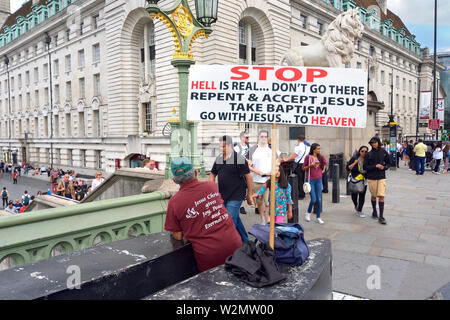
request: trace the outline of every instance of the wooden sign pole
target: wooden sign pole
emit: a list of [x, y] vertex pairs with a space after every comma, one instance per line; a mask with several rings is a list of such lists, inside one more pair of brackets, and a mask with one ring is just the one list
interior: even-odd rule
[[272, 135], [271, 139], [272, 159], [271, 180], [270, 191], [270, 230], [269, 245], [274, 251], [274, 240], [275, 218], [275, 190], [276, 186], [275, 184], [277, 168], [276, 158], [277, 142], [277, 124], [272, 124]]

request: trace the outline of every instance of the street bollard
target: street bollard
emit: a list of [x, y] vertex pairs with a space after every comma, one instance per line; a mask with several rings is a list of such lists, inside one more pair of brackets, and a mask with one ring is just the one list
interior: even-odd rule
[[293, 215], [292, 219], [288, 219], [288, 223], [298, 223], [299, 221], [299, 206], [298, 202], [299, 200], [298, 195], [299, 197], [298, 186], [298, 177], [299, 176], [294, 173], [288, 176], [290, 177], [288, 179], [291, 186], [291, 198], [293, 202], [292, 211], [292, 215]]
[[332, 203], [339, 203], [340, 199], [339, 176], [339, 166], [338, 164], [334, 164], [334, 169], [332, 173]]

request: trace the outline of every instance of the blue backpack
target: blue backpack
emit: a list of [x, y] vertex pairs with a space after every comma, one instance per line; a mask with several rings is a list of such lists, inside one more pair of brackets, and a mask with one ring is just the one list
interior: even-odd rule
[[[309, 256], [309, 249], [304, 239], [304, 232], [300, 224], [296, 223], [275, 223], [274, 251], [277, 263], [293, 266], [301, 266]], [[265, 225], [256, 224], [251, 227], [248, 233], [254, 236], [259, 241], [268, 245], [269, 243], [270, 229], [270, 225], [269, 223]]]

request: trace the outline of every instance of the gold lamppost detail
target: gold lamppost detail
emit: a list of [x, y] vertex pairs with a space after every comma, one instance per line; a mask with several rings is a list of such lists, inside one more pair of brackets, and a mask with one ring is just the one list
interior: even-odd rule
[[197, 18], [195, 18], [191, 11], [187, 0], [177, 0], [173, 6], [167, 9], [161, 9], [157, 4], [160, 0], [147, 0], [148, 4], [146, 9], [152, 18], [157, 19], [164, 23], [169, 30], [174, 42], [174, 52], [172, 58], [171, 64], [178, 69], [179, 87], [179, 120], [170, 119], [171, 129], [171, 153], [166, 155], [166, 178], [170, 178], [170, 158], [185, 156], [190, 157], [194, 168], [204, 175], [204, 168], [202, 156], [198, 155], [197, 144], [197, 123], [187, 121], [187, 102], [189, 69], [191, 65], [195, 64], [194, 57], [191, 51], [193, 42], [200, 36], [208, 38], [212, 31], [211, 24], [217, 20], [218, 0], [195, 0]]

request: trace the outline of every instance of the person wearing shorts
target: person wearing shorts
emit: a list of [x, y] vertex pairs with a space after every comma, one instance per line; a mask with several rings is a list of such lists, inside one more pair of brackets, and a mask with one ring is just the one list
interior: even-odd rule
[[[389, 155], [381, 146], [381, 140], [377, 137], [373, 137], [369, 142], [372, 148], [365, 158], [363, 168], [367, 172], [366, 177], [368, 181], [369, 188], [371, 195], [371, 201], [373, 209], [372, 218], [378, 219], [379, 223], [385, 225], [386, 221], [384, 217], [384, 203], [386, 188], [386, 176], [385, 172], [389, 169], [390, 163]], [[379, 211], [379, 217], [377, 212], [376, 203], [377, 198], [378, 199]]]

